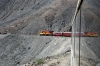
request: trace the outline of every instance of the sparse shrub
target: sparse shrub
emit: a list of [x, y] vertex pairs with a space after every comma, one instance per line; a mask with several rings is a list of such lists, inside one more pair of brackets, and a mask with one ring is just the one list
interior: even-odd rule
[[37, 64], [44, 64], [45, 63], [44, 60], [40, 59], [38, 59], [36, 60]]

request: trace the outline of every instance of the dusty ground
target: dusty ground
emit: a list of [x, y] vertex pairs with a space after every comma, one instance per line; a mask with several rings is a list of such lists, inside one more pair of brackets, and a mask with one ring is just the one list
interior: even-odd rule
[[42, 58], [42, 61], [45, 63], [41, 64], [38, 64], [38, 62], [36, 60], [32, 62], [26, 63], [28, 64], [20, 65], [21, 66], [26, 66], [24, 65], [29, 66], [70, 66], [70, 64], [71, 58], [70, 60], [71, 56], [70, 58], [71, 54], [70, 56], [71, 53], [70, 52], [72, 51], [68, 50], [67, 52], [61, 55], [49, 56], [45, 58]]
[[71, 38], [67, 37], [51, 37], [45, 36], [39, 37], [41, 36], [26, 35], [22, 35], [16, 34], [18, 35], [13, 34], [9, 34], [11, 35], [8, 35], [4, 37], [5, 36], [0, 36], [1, 37], [3, 37], [0, 40], [0, 54], [1, 52], [0, 61], [0, 65], [3, 66], [3, 65], [6, 66], [13, 66], [20, 65], [18, 66], [34, 61], [36, 59], [40, 58], [44, 58], [48, 56], [54, 56], [60, 54], [60, 55], [63, 54], [71, 49]]

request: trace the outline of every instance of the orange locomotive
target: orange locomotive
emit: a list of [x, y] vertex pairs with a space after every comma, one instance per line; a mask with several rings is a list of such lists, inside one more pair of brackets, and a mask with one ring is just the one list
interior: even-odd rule
[[40, 32], [40, 35], [43, 36], [52, 36], [53, 31], [45, 30], [44, 30]]
[[97, 37], [99, 35], [95, 32], [85, 32], [85, 36], [92, 37]]
[[[40, 35], [43, 36], [60, 36], [71, 37], [72, 36], [72, 32], [57, 32], [46, 30], [44, 30], [40, 32]], [[76, 32], [75, 35], [76, 36], [78, 37], [79, 35], [83, 37], [97, 37], [99, 35], [95, 32], [80, 32], [82, 33]]]

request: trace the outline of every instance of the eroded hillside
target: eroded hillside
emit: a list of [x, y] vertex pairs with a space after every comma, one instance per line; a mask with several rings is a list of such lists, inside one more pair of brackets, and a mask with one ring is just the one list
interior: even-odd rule
[[[11, 0], [5, 1], [7, 0], [1, 0], [1, 6], [0, 10], [1, 8], [0, 21], [0, 28], [1, 26], [0, 32], [3, 33], [14, 33], [31, 34], [36, 34], [41, 30], [47, 29], [57, 31], [68, 31], [67, 27], [68, 27], [67, 25], [71, 22], [72, 16], [74, 13], [77, 1], [78, 0], [47, 0], [49, 1], [45, 0], [20, 0], [22, 1], [18, 0]], [[3, 5], [4, 5], [6, 6], [2, 8]]]
[[[41, 30], [50, 29], [48, 30], [59, 31], [69, 31], [68, 29], [70, 25], [69, 25], [71, 21], [75, 11], [76, 5], [78, 0], [0, 0], [0, 43], [0, 65], [3, 66], [31, 66], [35, 64], [33, 61], [39, 58], [39, 59], [42, 58], [46, 61], [47, 64], [43, 64], [46, 66], [52, 65], [57, 66], [69, 66], [70, 64], [71, 59], [70, 58], [71, 38], [69, 37], [62, 37], [42, 36], [42, 37], [38, 35]], [[84, 0], [84, 2], [82, 8], [82, 25], [81, 27], [83, 32], [92, 31], [97, 32], [100, 36], [100, 27], [99, 29], [100, 23], [100, 1], [98, 0]], [[99, 36], [97, 37], [85, 37], [81, 39], [81, 54], [82, 56], [81, 61], [84, 62], [80, 64], [83, 66], [91, 66], [95, 65], [100, 62], [100, 45]], [[79, 16], [80, 18], [79, 13], [76, 19], [77, 23], [76, 25], [77, 27], [77, 31], [79, 31]], [[78, 48], [78, 44], [79, 39], [78, 38], [76, 39], [77, 43], [76, 48]], [[78, 58], [78, 49], [77, 49], [76, 53]], [[45, 60], [48, 58], [50, 58], [49, 60]], [[1, 35], [4, 34], [6, 35]], [[60, 63], [57, 62], [59, 61]], [[61, 65], [64, 64], [66, 65]]]
[[[70, 22], [74, 14], [74, 13], [76, 6], [77, 0], [0, 0], [0, 34], [1, 32], [0, 39], [0, 53], [1, 51], [0, 58], [0, 65], [3, 66], [23, 66], [27, 65], [27, 64], [32, 62], [39, 58], [45, 58], [48, 56], [53, 57], [52, 60], [54, 59], [55, 62], [48, 62], [51, 60], [48, 60], [47, 65], [47, 66], [57, 63], [56, 58], [59, 58], [60, 61], [62, 55], [62, 61], [64, 62], [60, 62], [61, 63], [56, 65], [61, 65], [64, 63], [65, 65], [65, 66], [67, 65], [65, 64], [70, 65], [70, 58], [71, 42], [71, 38], [59, 37], [52, 37], [44, 36], [42, 37], [38, 35], [41, 30], [50, 29], [48, 30], [61, 31], [68, 31], [67, 28], [69, 26], [67, 26]], [[64, 60], [65, 56], [69, 58], [66, 61], [65, 58]], [[63, 57], [62, 53], [66, 55]], [[60, 57], [58, 56], [56, 55], [61, 55]], [[33, 62], [31, 65], [34, 64]], [[4, 34], [6, 35], [1, 35]], [[67, 54], [68, 51], [68, 56]]]

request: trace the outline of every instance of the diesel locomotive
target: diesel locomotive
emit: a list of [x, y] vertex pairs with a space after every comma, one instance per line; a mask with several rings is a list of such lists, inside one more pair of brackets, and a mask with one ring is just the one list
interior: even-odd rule
[[[40, 32], [40, 36], [58, 36], [71, 37], [72, 36], [72, 32], [56, 32], [47, 30], [43, 30]], [[89, 37], [97, 37], [99, 35], [95, 32], [84, 32], [78, 33], [80, 32], [76, 32], [75, 31], [74, 36], [78, 37], [76, 36]]]

